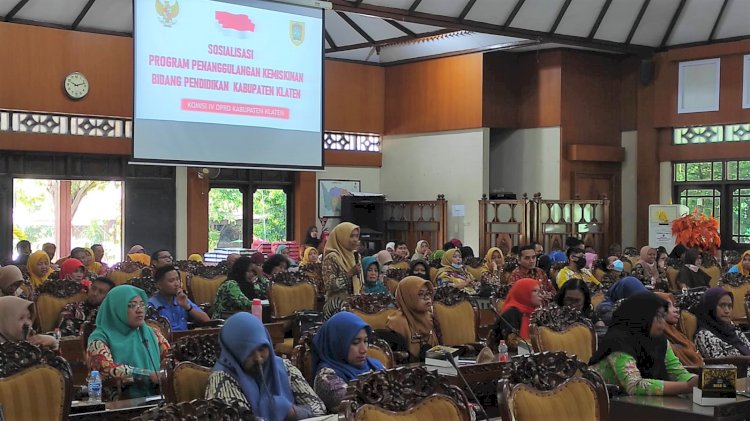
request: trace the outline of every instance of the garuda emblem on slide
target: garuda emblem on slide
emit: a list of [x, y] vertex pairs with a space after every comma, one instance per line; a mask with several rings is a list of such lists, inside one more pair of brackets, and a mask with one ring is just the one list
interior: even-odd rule
[[159, 21], [166, 27], [170, 27], [177, 23], [175, 19], [179, 13], [179, 3], [175, 0], [174, 4], [170, 4], [170, 0], [165, 0], [163, 3], [159, 0], [155, 0], [155, 6], [157, 13], [159, 16]]
[[302, 44], [304, 40], [305, 32], [305, 26], [304, 22], [290, 21], [290, 25], [289, 32], [291, 42], [296, 46], [298, 46]]

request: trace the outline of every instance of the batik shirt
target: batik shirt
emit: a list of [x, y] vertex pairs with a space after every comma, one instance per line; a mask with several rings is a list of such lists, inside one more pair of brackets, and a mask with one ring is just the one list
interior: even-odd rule
[[84, 322], [88, 321], [95, 324], [98, 306], [93, 306], [84, 301], [84, 302], [67, 303], [60, 314], [60, 321], [58, 327], [60, 330], [61, 336], [79, 336], [81, 327]]

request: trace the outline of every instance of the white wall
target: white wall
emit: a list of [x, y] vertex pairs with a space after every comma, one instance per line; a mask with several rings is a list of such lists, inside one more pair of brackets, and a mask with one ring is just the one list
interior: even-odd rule
[[560, 163], [561, 155], [560, 126], [550, 128], [542, 128], [511, 130], [497, 129], [492, 131], [490, 143], [490, 155], [489, 159], [490, 173], [489, 187], [491, 192], [509, 192], [516, 193], [519, 198], [526, 192], [530, 198], [539, 191], [544, 199], [560, 199]]
[[659, 178], [659, 204], [672, 204], [672, 162], [665, 161], [659, 163], [659, 171], [660, 169]]
[[[323, 179], [348, 180], [360, 180], [360, 184], [361, 192], [374, 193], [381, 193], [380, 168], [364, 167], [349, 167], [327, 166], [324, 170], [316, 173], [316, 203], [312, 204], [316, 210], [315, 214], [318, 215], [318, 209], [319, 191], [317, 181]], [[332, 227], [340, 221], [332, 218], [327, 223], [327, 227]]]
[[[479, 208], [478, 203], [483, 193], [488, 193], [489, 183], [489, 128], [400, 136], [384, 136], [382, 145], [383, 161], [380, 176], [381, 192], [386, 195], [388, 200], [398, 201], [435, 200], [438, 194], [444, 194], [449, 206], [448, 228], [448, 238], [460, 238], [464, 244], [478, 250], [479, 242]], [[465, 216], [452, 216], [452, 205], [464, 205]]]
[[[637, 226], [637, 172], [638, 168], [637, 163], [637, 131], [627, 131], [621, 133], [621, 145], [625, 150], [625, 159], [622, 164], [621, 169], [621, 221], [622, 227], [633, 227]], [[636, 234], [635, 230], [629, 229], [622, 229], [620, 244], [624, 247], [633, 246], [637, 246], [636, 241]]]

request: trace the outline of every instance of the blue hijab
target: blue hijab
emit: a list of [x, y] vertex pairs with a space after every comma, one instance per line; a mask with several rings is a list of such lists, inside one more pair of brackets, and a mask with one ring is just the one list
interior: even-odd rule
[[[280, 358], [275, 356], [270, 336], [261, 322], [254, 316], [246, 312], [240, 312], [228, 318], [220, 332], [219, 338], [221, 349], [221, 353], [214, 367], [213, 371], [222, 371], [232, 376], [240, 385], [242, 391], [256, 415], [270, 421], [283, 421], [294, 402], [288, 375]], [[270, 354], [268, 360], [262, 367], [263, 376], [265, 384], [243, 370], [243, 363], [252, 352], [263, 345], [267, 346]]]
[[374, 264], [377, 269], [379, 277], [382, 272], [381, 271], [380, 265], [375, 256], [367, 256], [362, 259], [362, 265], [363, 271], [365, 278], [363, 285], [363, 293], [366, 294], [389, 293], [389, 290], [385, 286], [383, 282], [379, 279], [372, 283], [367, 281], [367, 272], [370, 266]]
[[614, 283], [608, 290], [605, 295], [605, 300], [599, 305], [603, 305], [605, 304], [611, 306], [621, 299], [629, 298], [639, 292], [648, 291], [647, 289], [640, 280], [632, 276], [628, 276], [621, 279]]
[[337, 375], [348, 382], [361, 374], [376, 370], [384, 370], [383, 366], [378, 360], [368, 357], [361, 367], [354, 366], [346, 362], [350, 346], [360, 330], [365, 329], [368, 335], [372, 333], [371, 327], [359, 317], [352, 313], [343, 311], [337, 313], [325, 322], [313, 338], [313, 368], [316, 375], [321, 368], [332, 368]]

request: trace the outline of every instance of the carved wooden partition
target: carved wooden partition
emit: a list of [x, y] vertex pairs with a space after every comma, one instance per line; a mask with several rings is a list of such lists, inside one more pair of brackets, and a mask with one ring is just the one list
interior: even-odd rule
[[530, 200], [526, 194], [519, 200], [488, 200], [485, 195], [479, 202], [480, 208], [480, 245], [484, 254], [490, 247], [499, 247], [506, 255], [512, 246], [527, 244], [532, 241], [540, 242], [547, 251], [565, 248], [565, 240], [568, 236], [582, 239], [586, 246], [591, 246], [603, 256], [611, 241], [610, 201], [605, 197], [600, 200], [545, 200], [537, 193]]
[[386, 201], [384, 210], [385, 228], [385, 237], [387, 241], [396, 240], [401, 240], [406, 242], [410, 249], [420, 240], [427, 240], [433, 250], [440, 248], [447, 240], [447, 202], [441, 193], [435, 201]]

